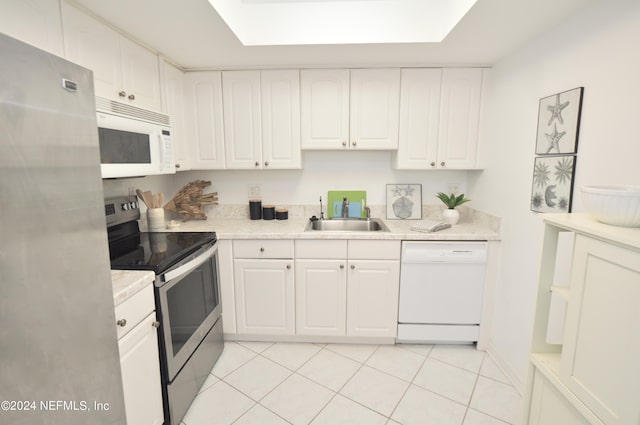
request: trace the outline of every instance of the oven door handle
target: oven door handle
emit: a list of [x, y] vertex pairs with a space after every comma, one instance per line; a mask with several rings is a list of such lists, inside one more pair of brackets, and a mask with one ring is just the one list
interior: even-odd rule
[[200, 251], [197, 252], [183, 261], [181, 266], [180, 265], [174, 269], [170, 270], [163, 274], [164, 282], [168, 282], [174, 279], [187, 274], [197, 268], [210, 258], [217, 250], [217, 243], [213, 243], [215, 244], [209, 248], [205, 251], [199, 254]]

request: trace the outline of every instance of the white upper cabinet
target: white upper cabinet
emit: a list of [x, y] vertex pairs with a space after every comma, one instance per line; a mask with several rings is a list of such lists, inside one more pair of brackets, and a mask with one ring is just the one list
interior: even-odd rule
[[301, 143], [303, 149], [340, 149], [348, 147], [349, 137], [349, 70], [345, 69], [335, 70], [301, 70], [301, 129], [302, 139]]
[[358, 69], [350, 70], [301, 70], [302, 140], [302, 149], [368, 149], [395, 150], [398, 145], [398, 121], [400, 90], [400, 69]]
[[223, 104], [225, 155], [227, 168], [240, 169], [252, 169], [261, 167], [262, 149], [261, 107], [260, 100], [260, 71], [226, 71], [222, 73], [223, 91]]
[[163, 86], [162, 95], [163, 111], [171, 117], [172, 139], [174, 147], [176, 166], [176, 171], [184, 171], [190, 168], [188, 153], [186, 130], [184, 110], [185, 109], [184, 94], [184, 72], [174, 66], [165, 60], [162, 60], [161, 66]]
[[442, 74], [442, 70], [438, 68], [425, 68], [423, 69], [402, 69], [401, 76], [399, 142], [398, 150], [393, 155], [394, 168], [401, 169], [428, 169], [436, 166], [438, 151], [438, 139], [440, 112], [440, 98]]
[[293, 168], [301, 168], [300, 136], [300, 86], [298, 70], [270, 70], [260, 72], [261, 82], [262, 144], [262, 168], [276, 168], [280, 169]]
[[222, 90], [221, 71], [208, 71], [206, 72], [186, 72], [185, 77], [185, 111], [188, 153], [191, 169], [225, 169], [223, 119]]
[[62, 1], [62, 10], [66, 56], [70, 60], [93, 70], [96, 95], [140, 107], [157, 111], [161, 110], [160, 78], [158, 56], [119, 34], [107, 26]]
[[398, 151], [393, 154], [393, 166], [397, 169], [473, 169], [478, 167], [477, 158], [478, 135], [483, 77], [483, 70], [479, 68], [452, 68], [436, 69], [402, 69], [399, 141]]
[[477, 168], [477, 150], [483, 75], [483, 68], [444, 68], [442, 76], [442, 86], [438, 154], [437, 167], [453, 169]]
[[64, 47], [60, 11], [60, 5], [58, 0], [2, 0], [2, 13], [0, 13], [0, 32], [61, 57], [64, 57]]
[[393, 150], [398, 148], [399, 103], [400, 95], [400, 69], [356, 69], [351, 71], [350, 110], [350, 147], [362, 149], [382, 149]]
[[230, 169], [272, 169], [301, 168], [299, 124], [300, 119], [299, 98], [299, 71], [275, 70], [271, 71], [222, 71], [223, 93], [224, 140], [225, 149], [226, 167]]

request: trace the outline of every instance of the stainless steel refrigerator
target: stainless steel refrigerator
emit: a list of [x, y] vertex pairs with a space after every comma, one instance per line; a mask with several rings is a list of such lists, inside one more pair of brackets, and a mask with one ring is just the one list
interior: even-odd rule
[[92, 73], [88, 70], [11, 38], [0, 33], [0, 404], [0, 424], [25, 424], [125, 424], [124, 405], [115, 322], [104, 209]]

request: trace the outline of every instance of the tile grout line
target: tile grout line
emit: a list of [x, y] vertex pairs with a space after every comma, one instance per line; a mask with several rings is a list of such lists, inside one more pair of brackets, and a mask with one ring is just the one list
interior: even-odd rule
[[412, 379], [393, 409], [387, 418], [388, 418], [387, 423], [392, 420], [393, 415], [402, 401], [413, 384], [413, 382], [420, 371], [431, 354], [433, 349], [433, 347], [432, 347], [428, 354], [423, 360], [419, 367], [415, 373]]

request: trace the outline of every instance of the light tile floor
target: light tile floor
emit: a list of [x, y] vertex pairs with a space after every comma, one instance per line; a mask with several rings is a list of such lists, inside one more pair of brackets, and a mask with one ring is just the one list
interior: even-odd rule
[[226, 342], [224, 351], [183, 420], [182, 425], [301, 425], [305, 424], [322, 425], [495, 425], [516, 424], [522, 398], [489, 356], [469, 345], [364, 345], [244, 342]]

